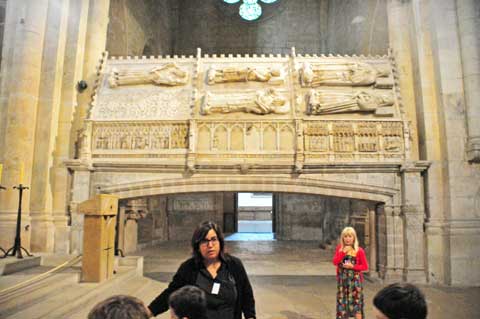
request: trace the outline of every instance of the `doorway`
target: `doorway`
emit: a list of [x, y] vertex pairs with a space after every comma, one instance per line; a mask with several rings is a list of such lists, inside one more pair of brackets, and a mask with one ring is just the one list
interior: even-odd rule
[[274, 204], [273, 206], [274, 196], [272, 193], [259, 192], [255, 193], [240, 192], [235, 194], [236, 228], [236, 232], [227, 237], [228, 240], [272, 240], [275, 238], [274, 233], [275, 228], [274, 223]]

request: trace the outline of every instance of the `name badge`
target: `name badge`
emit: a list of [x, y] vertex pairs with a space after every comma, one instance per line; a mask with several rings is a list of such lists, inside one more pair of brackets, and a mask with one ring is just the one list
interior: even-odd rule
[[211, 292], [211, 294], [213, 294], [217, 295], [219, 292], [220, 287], [220, 283], [215, 282], [213, 285]]

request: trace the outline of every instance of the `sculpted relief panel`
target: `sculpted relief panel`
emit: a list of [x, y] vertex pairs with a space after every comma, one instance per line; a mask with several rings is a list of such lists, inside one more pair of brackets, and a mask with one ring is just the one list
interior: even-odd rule
[[391, 88], [393, 85], [393, 80], [391, 77], [391, 73], [388, 69], [380, 67], [375, 67], [370, 64], [358, 61], [344, 60], [330, 61], [315, 63], [305, 62], [300, 71], [300, 79], [302, 87], [309, 87], [313, 88], [321, 86], [369, 86], [373, 85], [380, 88]]
[[195, 158], [259, 157], [272, 158], [295, 158], [295, 167], [301, 167], [303, 161], [313, 158], [322, 161], [376, 159], [401, 159], [405, 150], [405, 139], [400, 101], [396, 94], [394, 79], [390, 58], [384, 57], [353, 58], [297, 56], [264, 57], [200, 56], [185, 58], [108, 60], [100, 70], [102, 81], [97, 89], [89, 116], [92, 126], [85, 139], [94, 156], [127, 157], [131, 154], [145, 154], [151, 157], [168, 157], [172, 150], [181, 150], [187, 153], [187, 162], [194, 166]]
[[188, 80], [188, 73], [180, 68], [174, 63], [167, 63], [167, 64], [155, 67], [147, 71], [143, 70], [132, 70], [124, 69], [120, 70], [116, 68], [113, 68], [108, 78], [108, 82], [111, 88], [115, 88], [121, 86], [144, 84], [150, 84], [168, 86], [174, 86], [185, 85]]
[[161, 91], [151, 90], [140, 92], [130, 92], [130, 91], [114, 93], [105, 93], [100, 95], [96, 104], [91, 113], [90, 118], [96, 120], [136, 120], [169, 119], [180, 119], [190, 117], [191, 110], [190, 107], [191, 94], [188, 90], [176, 89], [177, 90]]
[[[376, 158], [381, 155], [385, 158], [393, 158], [401, 159], [403, 156], [404, 145], [403, 134], [403, 126], [402, 122], [386, 122], [338, 121], [310, 121], [306, 126], [304, 132], [305, 143], [307, 152], [338, 154], [344, 154], [343, 158], [352, 158], [357, 154], [359, 159]], [[376, 155], [372, 157], [369, 155]]]
[[188, 125], [183, 123], [165, 124], [154, 124], [152, 123], [139, 125], [119, 123], [102, 123], [94, 126], [93, 131], [93, 150], [160, 150], [183, 149], [188, 148]]
[[202, 114], [206, 115], [214, 113], [228, 113], [239, 112], [259, 114], [263, 115], [268, 114], [284, 114], [289, 112], [290, 108], [289, 101], [275, 90], [273, 89], [267, 89], [254, 92], [219, 94], [207, 93], [204, 102], [202, 109]]
[[285, 72], [279, 67], [237, 67], [234, 66], [219, 68], [211, 67], [208, 72], [207, 81], [209, 85], [213, 85], [221, 83], [240, 82], [264, 82], [273, 85], [280, 85], [285, 83]]
[[356, 112], [369, 113], [373, 113], [378, 116], [394, 116], [394, 111], [393, 109], [394, 99], [392, 92], [385, 92], [367, 91], [365, 90], [352, 93], [346, 92], [324, 91], [317, 91], [311, 90], [308, 97], [308, 108], [307, 113], [317, 115], [339, 113], [352, 113]]

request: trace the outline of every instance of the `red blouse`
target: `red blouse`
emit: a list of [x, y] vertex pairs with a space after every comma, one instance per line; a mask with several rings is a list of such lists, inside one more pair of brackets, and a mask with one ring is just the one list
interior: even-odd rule
[[[367, 263], [365, 251], [360, 247], [359, 248], [356, 257], [356, 262], [353, 268], [354, 271], [360, 272], [361, 281], [363, 281], [363, 276], [362, 272], [368, 271], [368, 263]], [[337, 268], [337, 276], [339, 275], [341, 266], [343, 259], [346, 255], [341, 249], [341, 244], [336, 247], [334, 258], [333, 256], [333, 263]]]

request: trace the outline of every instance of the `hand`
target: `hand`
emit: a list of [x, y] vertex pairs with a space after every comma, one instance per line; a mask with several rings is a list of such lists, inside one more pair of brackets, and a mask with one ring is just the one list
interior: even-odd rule
[[349, 269], [353, 269], [354, 265], [351, 263], [343, 263], [343, 268]]

